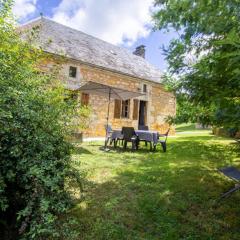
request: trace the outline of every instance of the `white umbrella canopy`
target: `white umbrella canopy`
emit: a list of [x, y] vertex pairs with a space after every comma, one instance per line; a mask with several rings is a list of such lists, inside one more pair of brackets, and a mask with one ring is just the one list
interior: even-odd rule
[[137, 92], [127, 90], [106, 85], [90, 81], [88, 82], [78, 88], [78, 90], [82, 91], [86, 93], [93, 94], [97, 94], [103, 96], [109, 97], [110, 94], [110, 99], [113, 99], [126, 100], [130, 99], [144, 95], [144, 94]]
[[[97, 94], [102, 96], [106, 96], [108, 99], [107, 119], [107, 125], [108, 127], [110, 99], [111, 100], [112, 99], [126, 100], [134, 98], [145, 95], [145, 94], [138, 92], [131, 91], [102, 84], [90, 81], [88, 82], [87, 82], [81, 86], [76, 89], [79, 90], [85, 93], [92, 94]], [[104, 150], [107, 150], [107, 127], [106, 130], [106, 137]]]

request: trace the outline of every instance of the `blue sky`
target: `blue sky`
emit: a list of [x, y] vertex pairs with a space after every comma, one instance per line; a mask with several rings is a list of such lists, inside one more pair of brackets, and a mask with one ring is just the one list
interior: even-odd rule
[[153, 4], [153, 0], [85, 0], [15, 0], [15, 4], [13, 10], [17, 16], [21, 24], [37, 17], [42, 13], [46, 17], [48, 17], [56, 21], [87, 33], [116, 45], [125, 47], [132, 51], [138, 46], [142, 44], [146, 46], [146, 59], [151, 63], [163, 71], [167, 69], [167, 64], [164, 58], [161, 48], [163, 45], [167, 46], [172, 38], [178, 37], [176, 33], [172, 31], [167, 33], [163, 31], [158, 31], [152, 32], [152, 24], [151, 13]]

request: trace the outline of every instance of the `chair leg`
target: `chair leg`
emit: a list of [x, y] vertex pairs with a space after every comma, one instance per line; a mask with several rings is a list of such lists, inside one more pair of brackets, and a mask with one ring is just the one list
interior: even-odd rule
[[136, 143], [133, 139], [132, 141], [132, 150], [135, 150], [136, 148]]
[[161, 142], [162, 148], [164, 153], [165, 151], [166, 153], [166, 142]]
[[140, 149], [139, 148], [139, 146], [140, 142], [138, 138], [136, 141], [136, 150]]
[[126, 149], [127, 147], [127, 141], [124, 141], [124, 145], [123, 148]]
[[109, 136], [106, 140], [105, 138], [105, 146], [107, 146], [109, 141]]
[[236, 186], [225, 193], [222, 194], [220, 198], [220, 200], [227, 197], [231, 194], [240, 189], [240, 184], [236, 185]]
[[138, 150], [138, 141], [136, 140], [132, 140], [132, 150]]

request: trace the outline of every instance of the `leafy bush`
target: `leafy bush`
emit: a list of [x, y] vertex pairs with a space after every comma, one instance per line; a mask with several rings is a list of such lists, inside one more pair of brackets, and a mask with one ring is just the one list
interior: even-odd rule
[[57, 239], [61, 235], [57, 227], [57, 219], [68, 210], [72, 202], [69, 192], [65, 188], [65, 180], [74, 179], [79, 183], [80, 177], [70, 165], [70, 155], [72, 146], [64, 138], [68, 133], [68, 128], [66, 123], [70, 121], [72, 116], [74, 105], [64, 101], [64, 90], [58, 82], [55, 74], [42, 74], [38, 68], [38, 62], [44, 58], [44, 54], [22, 41], [16, 33], [13, 20], [10, 13], [11, 2], [0, 0], [0, 124], [0, 233], [1, 239]]

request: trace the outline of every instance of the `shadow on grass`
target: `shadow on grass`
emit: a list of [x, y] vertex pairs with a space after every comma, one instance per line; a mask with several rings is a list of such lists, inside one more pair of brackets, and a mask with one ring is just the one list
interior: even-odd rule
[[112, 146], [109, 147], [110, 151], [109, 153], [114, 153], [112, 154], [119, 153], [132, 153], [141, 154], [139, 155], [144, 154], [149, 154], [151, 152], [153, 153], [157, 151], [152, 150], [151, 151], [149, 146], [144, 146], [142, 143], [142, 145], [138, 147], [140, 148], [137, 150], [131, 149], [131, 147], [130, 146], [125, 149], [124, 150], [123, 146], [112, 147]]
[[92, 154], [92, 152], [91, 152], [85, 147], [80, 146], [76, 144], [74, 147], [73, 152], [73, 154]]
[[[240, 239], [240, 234], [239, 230], [240, 222], [239, 216], [240, 212], [239, 202], [240, 194], [236, 193], [226, 200], [218, 208], [213, 208], [213, 204], [222, 192], [233, 184], [215, 170], [222, 166], [236, 163], [239, 159], [238, 146], [215, 143], [209, 140], [217, 140], [211, 136], [201, 136], [199, 137], [183, 137], [179, 139], [170, 139], [168, 146], [168, 150], [165, 154], [158, 151], [153, 154], [146, 148], [132, 154], [133, 159], [123, 167], [114, 170], [115, 176], [106, 181], [101, 183], [90, 181], [86, 184], [87, 193], [85, 201], [78, 204], [72, 211], [72, 215], [76, 216], [79, 223], [78, 228], [82, 239], [145, 239], [149, 240], [166, 239]], [[123, 155], [129, 158], [130, 150], [122, 153], [122, 149], [113, 151], [106, 156]]]

